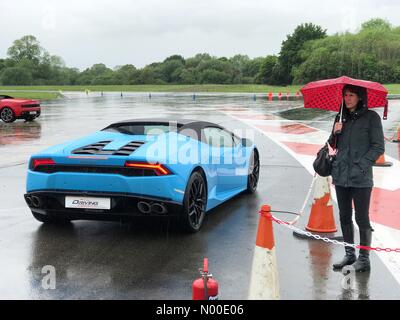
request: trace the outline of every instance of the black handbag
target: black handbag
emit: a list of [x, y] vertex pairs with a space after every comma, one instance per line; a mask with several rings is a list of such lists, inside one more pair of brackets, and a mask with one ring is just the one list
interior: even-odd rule
[[313, 166], [316, 173], [321, 176], [324, 177], [330, 176], [332, 171], [332, 164], [335, 158], [335, 156], [331, 155], [329, 155], [328, 143], [327, 143], [318, 151], [317, 156], [313, 163]]

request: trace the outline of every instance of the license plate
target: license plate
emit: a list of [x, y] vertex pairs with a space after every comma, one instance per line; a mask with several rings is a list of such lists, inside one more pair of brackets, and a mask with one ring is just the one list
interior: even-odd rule
[[37, 112], [36, 111], [32, 111], [28, 113], [31, 115], [36, 115]]
[[111, 206], [111, 203], [110, 198], [87, 197], [71, 196], [66, 196], [65, 199], [65, 207], [68, 208], [94, 209], [103, 209], [109, 210]]

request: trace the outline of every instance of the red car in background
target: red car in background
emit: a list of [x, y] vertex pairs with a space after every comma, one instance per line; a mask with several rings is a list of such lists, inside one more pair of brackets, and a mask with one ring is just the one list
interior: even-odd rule
[[11, 123], [17, 119], [24, 119], [27, 121], [31, 121], [36, 118], [40, 116], [41, 110], [40, 106], [40, 102], [36, 100], [22, 99], [14, 98], [10, 96], [4, 95], [0, 95], [0, 119], [7, 123]]

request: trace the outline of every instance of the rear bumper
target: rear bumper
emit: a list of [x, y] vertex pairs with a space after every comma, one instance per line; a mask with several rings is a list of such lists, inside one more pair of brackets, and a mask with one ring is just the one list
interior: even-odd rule
[[[29, 192], [24, 195], [25, 200], [31, 210], [37, 213], [46, 215], [61, 216], [67, 217], [73, 219], [114, 220], [124, 217], [143, 216], [175, 216], [179, 214], [182, 204], [165, 198], [155, 197], [150, 197], [136, 194], [101, 192], [64, 191], [54, 190], [44, 190], [40, 191]], [[110, 198], [111, 202], [111, 206], [110, 210], [96, 209], [65, 208], [65, 198], [67, 195], [81, 197], [103, 197]], [[139, 209], [145, 207], [151, 210], [146, 212]], [[160, 210], [160, 208], [165, 208], [165, 210]], [[141, 206], [137, 205], [141, 202]], [[149, 207], [146, 207], [148, 203]]]
[[41, 113], [40, 109], [38, 110], [28, 110], [24, 109], [20, 114], [18, 117], [19, 118], [25, 119], [28, 118], [35, 118], [39, 117]]
[[56, 172], [51, 174], [28, 170], [26, 192], [47, 191], [57, 190], [61, 192], [67, 193], [74, 190], [78, 190], [87, 194], [91, 192], [95, 194], [118, 194], [139, 195], [142, 197], [161, 199], [167, 199], [177, 203], [183, 202], [184, 192], [186, 186], [184, 181], [179, 175], [155, 176], [125, 176], [118, 174], [96, 173]]

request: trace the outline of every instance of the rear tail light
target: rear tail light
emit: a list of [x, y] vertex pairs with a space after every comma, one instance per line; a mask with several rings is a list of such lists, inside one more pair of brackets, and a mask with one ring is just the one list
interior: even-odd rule
[[36, 159], [32, 159], [30, 165], [30, 169], [34, 171], [40, 166], [46, 166], [55, 165], [55, 161], [53, 159], [49, 158], [34, 158]]
[[40, 104], [26, 104], [22, 105], [22, 108], [35, 108], [40, 107]]
[[126, 161], [125, 163], [125, 167], [148, 170], [152, 170], [154, 171], [156, 175], [160, 176], [167, 175], [171, 174], [171, 171], [163, 165], [158, 163], [154, 164], [143, 162]]

